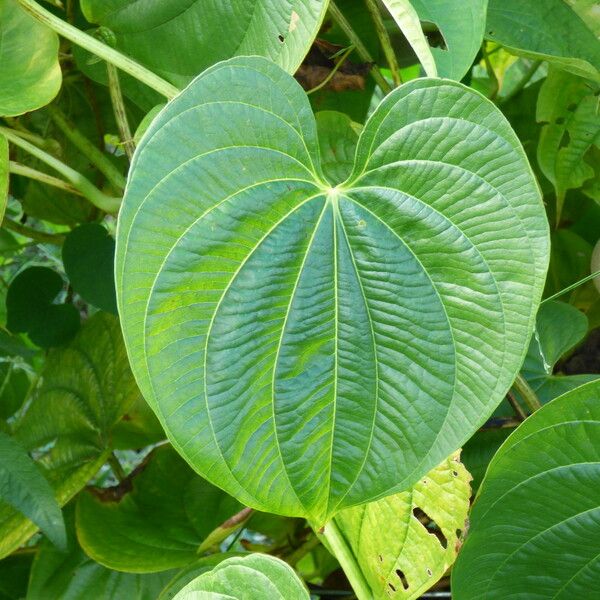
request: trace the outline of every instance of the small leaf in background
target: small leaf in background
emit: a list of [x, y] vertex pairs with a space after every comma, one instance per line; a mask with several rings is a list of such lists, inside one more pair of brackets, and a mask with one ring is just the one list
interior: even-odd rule
[[[536, 120], [543, 124], [537, 151], [537, 159], [543, 174], [554, 184], [557, 200], [557, 222], [559, 222], [567, 190], [582, 187], [585, 194], [588, 186], [593, 190], [600, 180], [600, 166], [591, 150], [600, 147], [600, 105], [598, 96], [600, 86], [582, 78], [557, 69], [550, 69], [547, 77], [539, 92]], [[591, 192], [589, 196], [594, 197], [595, 193]]]
[[365, 576], [376, 600], [391, 598], [401, 600], [414, 600], [439, 580], [453, 563], [460, 548], [466, 527], [471, 495], [470, 475], [460, 461], [460, 451], [431, 471], [410, 490], [370, 503], [341, 511], [334, 519]]
[[413, 49], [425, 72], [430, 77], [436, 77], [438, 73], [435, 61], [427, 39], [424, 34], [418, 15], [411, 0], [383, 0], [383, 3]]
[[461, 459], [466, 468], [473, 478], [471, 484], [473, 495], [477, 492], [483, 479], [488, 466], [491, 460], [498, 449], [510, 434], [512, 429], [507, 427], [505, 428], [498, 428], [482, 429], [475, 433], [462, 448]]
[[275, 557], [256, 553], [243, 557], [235, 557], [224, 560], [212, 570], [203, 574], [187, 585], [175, 596], [173, 600], [199, 600], [204, 598], [218, 600], [309, 600], [309, 594], [301, 581], [290, 566]]
[[73, 288], [84, 300], [105, 311], [117, 314], [116, 299], [114, 280], [114, 264], [115, 242], [103, 225], [92, 223], [87, 223], [73, 229], [66, 237], [62, 250], [63, 262], [66, 274]]
[[29, 371], [21, 364], [17, 362], [12, 362], [8, 360], [2, 361], [4, 357], [0, 354], [0, 420], [11, 418], [22, 405], [26, 398], [31, 385], [31, 379]]
[[[105, 462], [110, 451], [113, 428], [140, 397], [128, 363], [117, 317], [100, 312], [89, 319], [68, 346], [50, 350], [41, 374], [41, 385], [34, 394], [26, 410], [13, 425], [14, 438], [30, 452], [35, 451], [37, 463], [53, 487], [59, 504], [63, 505], [79, 492]], [[0, 557], [5, 556], [20, 546], [37, 531], [37, 526], [5, 504], [0, 502]]]
[[558, 361], [584, 339], [588, 331], [588, 320], [584, 314], [574, 306], [558, 301], [549, 301], [541, 305], [537, 315], [535, 332], [531, 340], [529, 349], [522, 367], [522, 373], [536, 394], [542, 402], [547, 402], [587, 382], [599, 378], [597, 374], [589, 374], [568, 375], [554, 374], [554, 369]]
[[[28, 553], [17, 553], [0, 561], [0, 600], [21, 600], [26, 596], [29, 579], [29, 575], [33, 558], [32, 554]], [[54, 548], [51, 543], [44, 541], [52, 548]]]
[[60, 275], [48, 267], [29, 267], [18, 274], [11, 282], [6, 297], [7, 319], [7, 329], [14, 333], [27, 333], [32, 342], [37, 345], [45, 348], [64, 344], [74, 337], [80, 326], [80, 318], [77, 310], [72, 304], [53, 304], [54, 300], [63, 289], [64, 283]]
[[473, 507], [469, 533], [452, 573], [452, 595], [457, 600], [504, 600], [510, 597], [567, 600], [599, 597], [600, 591], [600, 380], [584, 385], [556, 399], [542, 408], [521, 424], [502, 446], [492, 461]]
[[75, 536], [73, 507], [67, 507], [65, 512], [68, 540], [68, 552], [59, 552], [46, 541], [42, 541], [33, 561], [26, 600], [156, 600], [161, 591], [176, 574], [176, 570], [159, 573], [141, 575], [110, 570], [89, 558], [80, 547]]
[[4, 217], [8, 201], [9, 181], [9, 147], [7, 138], [0, 133], [0, 226], [2, 223]]
[[489, 0], [487, 16], [486, 37], [521, 55], [540, 60], [546, 60], [560, 68], [581, 76], [600, 81], [600, 42], [594, 33], [579, 16], [564, 0]]
[[22, 446], [5, 434], [0, 431], [0, 500], [7, 503], [33, 521], [48, 537], [54, 544], [62, 550], [66, 549], [66, 536], [64, 523], [60, 508], [54, 496], [54, 491], [37, 466]]
[[431, 50], [437, 66], [437, 73], [439, 77], [461, 80], [469, 70], [480, 48], [484, 36], [486, 11], [488, 0], [462, 0], [458, 4], [453, 0], [410, 0], [417, 12], [421, 21], [434, 24], [439, 30], [441, 47], [432, 47]]
[[[410, 486], [471, 436], [502, 399], [523, 361], [545, 275], [548, 247], [547, 223], [536, 185], [522, 149], [510, 127], [496, 106], [457, 82], [416, 79], [397, 88], [382, 101], [360, 134], [352, 175], [344, 182], [324, 177], [315, 120], [304, 92], [290, 76], [264, 58], [246, 57], [223, 62], [205, 72], [161, 112], [142, 139], [119, 218], [116, 277], [120, 312], [130, 359], [143, 392], [181, 453], [201, 474], [251, 508], [325, 522], [334, 512]], [[331, 142], [324, 143], [328, 177], [347, 175], [346, 156], [340, 172], [331, 171]]]
[[[78, 538], [87, 555], [106, 567], [122, 571], [142, 573], [162, 571], [187, 565], [197, 559], [199, 552], [207, 550], [223, 541], [232, 531], [223, 529], [219, 538], [213, 537], [209, 548], [203, 548], [205, 540], [223, 523], [243, 508], [237, 501], [198, 476], [171, 446], [163, 446], [154, 450], [134, 473], [114, 488], [102, 489], [91, 489], [80, 495], [77, 502], [76, 523]], [[234, 531], [243, 525], [243, 521], [236, 524]]]
[[16, 0], [0, 0], [0, 82], [0, 116], [15, 116], [37, 109], [49, 103], [57, 94], [60, 88], [62, 77], [58, 58], [59, 42], [56, 33], [30, 16], [21, 8]]

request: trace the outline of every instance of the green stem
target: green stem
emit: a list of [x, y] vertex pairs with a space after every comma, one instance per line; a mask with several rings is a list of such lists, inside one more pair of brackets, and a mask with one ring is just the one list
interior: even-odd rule
[[120, 462], [115, 454], [111, 453], [108, 458], [108, 462], [110, 466], [113, 473], [119, 482], [121, 482], [126, 478], [126, 474]]
[[39, 231], [21, 224], [6, 217], [2, 222], [2, 227], [29, 238], [40, 243], [48, 243], [61, 246], [64, 241], [65, 236], [61, 234], [52, 234]]
[[76, 195], [82, 196], [81, 192], [68, 183], [62, 180], [22, 164], [10, 160], [9, 165], [9, 169], [10, 173], [32, 179], [63, 190]]
[[135, 147], [126, 112], [126, 110], [121, 89], [118, 71], [114, 65], [107, 63], [108, 82], [111, 100], [117, 125], [125, 151], [130, 161], [134, 155]]
[[104, 153], [82, 134], [77, 129], [56, 106], [49, 106], [47, 109], [53, 121], [62, 132], [81, 152], [89, 160], [97, 167], [100, 172], [104, 174], [108, 181], [119, 190], [124, 190], [126, 183], [126, 179], [118, 169]]
[[382, 90], [386, 94], [390, 92], [392, 88], [385, 79], [375, 62], [373, 58], [350, 24], [337, 6], [333, 0], [330, 0], [329, 11], [333, 19], [347, 36], [351, 43], [356, 49], [361, 58], [366, 62], [371, 63], [372, 67], [370, 70], [371, 75]]
[[321, 534], [328, 543], [329, 547], [341, 566], [349, 581], [358, 600], [373, 600], [374, 597], [372, 591], [365, 578], [361, 569], [341, 532], [337, 526], [335, 519], [331, 519], [324, 527]]
[[102, 210], [109, 213], [114, 213], [118, 211], [121, 201], [120, 199], [107, 196], [97, 188], [86, 178], [81, 174], [31, 143], [30, 143], [18, 135], [11, 129], [0, 126], [0, 131], [10, 142], [19, 147], [40, 160], [58, 172], [88, 199], [93, 205]]
[[37, 20], [43, 23], [59, 34], [92, 53], [109, 62], [171, 100], [180, 90], [168, 82], [130, 58], [117, 51], [93, 37], [74, 27], [42, 7], [34, 0], [17, 0], [21, 7]]
[[506, 396], [507, 401], [511, 406], [516, 416], [520, 421], [524, 421], [527, 417], [526, 413], [521, 406], [516, 398], [510, 390]]
[[558, 292], [547, 298], [543, 300], [540, 304], [543, 304], [559, 297], [575, 289], [581, 285], [600, 276], [600, 270], [591, 274]]
[[537, 396], [533, 390], [522, 375], [518, 374], [513, 383], [513, 388], [521, 397], [531, 412], [532, 413], [543, 407]]
[[318, 537], [313, 533], [311, 533], [306, 541], [301, 545], [285, 557], [285, 560], [289, 565], [293, 567], [305, 556], [315, 548], [321, 543]]
[[400, 74], [400, 69], [398, 61], [392, 45], [390, 37], [384, 23], [381, 13], [377, 4], [376, 0], [365, 0], [368, 9], [370, 13], [390, 70], [395, 86], [399, 86], [402, 82]]
[[495, 100], [499, 92], [499, 82], [497, 76], [489, 58], [486, 47], [486, 42], [484, 42], [481, 48], [486, 68], [487, 73], [489, 77], [492, 82], [492, 89], [488, 99]]
[[533, 61], [528, 70], [524, 74], [522, 78], [511, 92], [498, 103], [500, 104], [504, 104], [508, 102], [521, 92], [537, 71], [541, 65], [543, 61], [537, 60], [538, 61]]
[[333, 68], [324, 80], [320, 83], [306, 92], [308, 96], [309, 95], [314, 93], [321, 89], [329, 83], [334, 77], [336, 72], [338, 71], [354, 48], [354, 46], [350, 46], [349, 48], [345, 50], [343, 54], [341, 55]]

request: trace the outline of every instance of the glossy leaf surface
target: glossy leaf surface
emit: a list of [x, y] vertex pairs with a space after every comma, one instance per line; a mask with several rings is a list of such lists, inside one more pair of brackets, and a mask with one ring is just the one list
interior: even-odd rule
[[177, 85], [184, 85], [206, 68], [222, 60], [238, 55], [254, 55], [265, 56], [292, 74], [308, 51], [324, 17], [328, 2], [324, 0], [238, 0], [234, 2], [218, 0], [172, 0], [166, 3], [149, 0], [82, 0], [82, 9], [87, 19], [110, 30], [118, 48]]
[[342, 511], [334, 518], [362, 571], [376, 599], [416, 599], [442, 577], [454, 561], [460, 547], [462, 533], [465, 529], [470, 503], [471, 489], [469, 483], [471, 477], [459, 460], [460, 453], [456, 453], [430, 472], [410, 490], [370, 503]]
[[[232, 498], [196, 475], [177, 453], [169, 445], [155, 449], [143, 465], [124, 484], [108, 490], [92, 489], [79, 496], [77, 503], [77, 532], [79, 540], [87, 555], [109, 568], [130, 572], [156, 572], [186, 565], [195, 560], [203, 542], [219, 526], [244, 508]], [[222, 541], [232, 531], [226, 531], [216, 543]]]
[[46, 26], [39, 23], [20, 8], [16, 0], [0, 0], [0, 80], [3, 84], [0, 88], [0, 116], [13, 116], [37, 109], [49, 103], [57, 94], [60, 88], [62, 78], [58, 57], [58, 36]]
[[66, 538], [65, 529], [60, 508], [55, 500], [52, 488], [23, 447], [16, 442], [9, 436], [0, 431], [0, 500], [7, 503], [30, 519], [58, 546], [63, 549], [66, 547]]
[[522, 55], [542, 60], [547, 60], [558, 67], [579, 75], [600, 81], [600, 41], [588, 26], [572, 8], [564, 0], [489, 0], [486, 29], [486, 37]]
[[118, 225], [116, 269], [118, 302], [128, 351], [138, 382], [176, 448], [202, 475], [249, 506], [275, 513], [309, 517], [319, 523], [339, 510], [408, 487], [462, 444], [490, 414], [511, 384], [525, 354], [546, 269], [548, 241], [547, 225], [536, 185], [517, 138], [495, 106], [460, 84], [431, 79], [409, 82], [385, 98], [361, 132], [352, 175], [344, 182], [326, 180], [320, 164], [315, 120], [304, 92], [290, 76], [262, 58], [237, 58], [207, 70], [154, 120], [138, 149]]
[[222, 562], [211, 571], [204, 573], [182, 589], [173, 600], [263, 600], [267, 598], [271, 600], [309, 600], [308, 592], [290, 566], [278, 559], [267, 555], [259, 554], [252, 554], [247, 556], [230, 558]]
[[530, 600], [592, 598], [600, 594], [600, 382], [591, 382], [558, 398], [541, 409], [523, 423], [505, 442], [492, 461], [472, 510], [470, 531], [453, 571], [452, 591], [457, 600], [486, 598], [490, 600], [520, 597]]

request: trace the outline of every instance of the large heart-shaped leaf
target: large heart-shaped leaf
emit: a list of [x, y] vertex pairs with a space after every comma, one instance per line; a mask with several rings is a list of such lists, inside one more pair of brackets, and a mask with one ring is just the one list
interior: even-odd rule
[[513, 598], [569, 600], [577, 598], [596, 598], [600, 593], [600, 382], [596, 381], [577, 388], [546, 405], [527, 420], [509, 437], [492, 460], [472, 511], [470, 532], [453, 571], [452, 592], [457, 600], [480, 599], [491, 600]]
[[574, 10], [563, 0], [489, 0], [486, 28], [486, 37], [521, 55], [548, 61], [557, 66], [573, 73], [600, 81], [600, 41], [592, 31]]
[[264, 600], [309, 600], [308, 592], [291, 567], [284, 562], [271, 556], [256, 553], [243, 557], [235, 557], [224, 560], [211, 571], [202, 574], [186, 586], [175, 596], [174, 600]]
[[119, 221], [116, 264], [118, 302], [130, 359], [142, 390], [176, 447], [202, 475], [251, 507], [323, 521], [340, 509], [407, 488], [464, 442], [502, 399], [520, 366], [529, 340], [547, 264], [547, 224], [536, 184], [516, 136], [494, 104], [459, 84], [429, 78], [407, 83], [385, 98], [360, 134], [352, 175], [344, 182], [326, 180], [321, 170], [315, 122], [306, 95], [292, 77], [263, 58], [234, 58], [206, 71], [156, 118], [138, 147]]
[[0, 0], [0, 116], [13, 116], [37, 109], [49, 103], [59, 91], [62, 79], [60, 66], [58, 60], [58, 36], [51, 30], [38, 22], [20, 8], [16, 0]]
[[157, 2], [150, 0], [82, 0], [82, 9], [88, 21], [100, 24], [112, 32], [117, 47], [177, 85], [184, 85], [203, 70], [221, 60], [238, 55], [257, 55], [269, 58], [291, 73], [297, 69], [315, 37], [327, 9], [328, 0], [238, 0], [234, 1], [176, 0]]
[[[128, 572], [156, 572], [187, 565], [196, 559], [203, 543], [213, 531], [243, 508], [235, 500], [196, 475], [170, 446], [163, 446], [155, 450], [131, 476], [115, 488], [103, 489], [92, 488], [78, 497], [77, 504], [77, 532], [79, 540], [87, 555], [106, 567]], [[219, 544], [232, 530], [223, 530], [221, 539], [210, 545]], [[235, 522], [234, 531], [242, 525], [242, 519]]]
[[460, 451], [431, 471], [410, 490], [370, 503], [341, 511], [334, 519], [349, 549], [363, 573], [375, 599], [413, 600], [417, 598], [441, 578], [454, 561], [460, 547], [470, 505], [471, 489], [469, 483], [471, 477], [459, 460]]

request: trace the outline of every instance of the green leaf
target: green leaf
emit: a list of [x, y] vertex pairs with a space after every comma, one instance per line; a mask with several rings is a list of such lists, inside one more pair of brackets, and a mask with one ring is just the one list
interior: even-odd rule
[[558, 398], [541, 409], [523, 423], [505, 442], [492, 461], [472, 510], [470, 531], [452, 574], [453, 597], [459, 600], [479, 599], [498, 600], [510, 597], [565, 600], [577, 598], [593, 598], [600, 594], [600, 452], [600, 381], [589, 383]]
[[600, 81], [600, 41], [596, 36], [564, 0], [489, 0], [486, 29], [486, 37], [523, 56], [548, 61], [560, 68], [580, 76]]
[[21, 364], [14, 362], [7, 361], [5, 362], [0, 362], [0, 419], [7, 419], [16, 413], [22, 405], [31, 386], [31, 381], [28, 371], [23, 368]]
[[[241, 510], [242, 506], [229, 496], [196, 475], [170, 446], [163, 446], [154, 450], [147, 460], [127, 479], [115, 488], [103, 489], [92, 488], [78, 497], [76, 522], [78, 538], [87, 555], [106, 567], [122, 571], [143, 573], [161, 571], [187, 565], [197, 559], [203, 543], [215, 529]], [[232, 532], [230, 528], [208, 546], [219, 543]], [[238, 521], [233, 530], [238, 529], [243, 523]]]
[[[14, 438], [29, 451], [34, 451], [38, 457], [37, 462], [52, 485], [59, 505], [64, 505], [83, 487], [105, 462], [110, 451], [112, 430], [121, 418], [140, 396], [129, 367], [117, 317], [104, 313], [98, 313], [87, 321], [73, 341], [67, 347], [50, 350], [41, 376], [42, 384], [33, 397], [25, 412], [14, 425]], [[11, 553], [36, 532], [37, 527], [6, 504], [0, 504], [0, 557]]]
[[58, 56], [59, 42], [56, 33], [30, 16], [21, 9], [16, 0], [0, 0], [0, 65], [0, 116], [14, 116], [35, 110], [49, 103], [57, 94], [60, 88], [62, 79]]
[[461, 544], [462, 533], [465, 529], [470, 505], [471, 488], [469, 484], [471, 476], [460, 462], [460, 451], [431, 471], [411, 489], [371, 503], [341, 511], [335, 518], [337, 524], [371, 588], [374, 599], [416, 599], [442, 577], [454, 561]]
[[471, 484], [473, 494], [477, 492], [483, 479], [488, 466], [495, 453], [511, 432], [510, 428], [501, 428], [497, 429], [482, 429], [475, 433], [473, 437], [469, 439], [462, 449], [461, 460], [473, 478]]
[[60, 508], [55, 499], [53, 490], [25, 449], [7, 435], [0, 431], [0, 500], [9, 504], [34, 522], [49, 538], [56, 546], [64, 550], [66, 546], [66, 537], [65, 528]]
[[324, 0], [291, 0], [284, 3], [272, 0], [237, 0], [233, 2], [212, 2], [208, 4], [203, 0], [172, 0], [167, 3], [158, 3], [152, 0], [82, 0], [81, 5], [87, 20], [109, 29], [114, 36], [116, 47], [175, 84], [183, 86], [204, 69], [222, 60], [237, 55], [257, 55], [267, 57], [292, 74], [296, 71], [315, 37], [326, 12], [328, 2]]
[[271, 556], [260, 554], [252, 554], [244, 557], [234, 557], [223, 561], [211, 571], [204, 573], [182, 589], [173, 600], [264, 600], [309, 600], [308, 592], [291, 567], [284, 562]]
[[322, 111], [315, 114], [318, 135], [321, 165], [324, 175], [331, 180], [343, 181], [349, 177], [353, 170], [356, 147], [362, 126], [352, 121], [348, 116], [343, 113], [332, 111]]
[[347, 182], [326, 181], [320, 163], [315, 121], [305, 94], [289, 75], [262, 58], [237, 58], [208, 69], [157, 117], [139, 145], [119, 219], [116, 265], [118, 303], [130, 358], [142, 390], [176, 447], [197, 471], [246, 505], [268, 512], [306, 517], [321, 523], [337, 511], [408, 487], [468, 439], [505, 395], [524, 357], [544, 279], [548, 248], [547, 225], [538, 190], [517, 138], [495, 105], [458, 83], [423, 79], [409, 82], [388, 95], [373, 114], [359, 137], [354, 170]]
[[588, 329], [588, 320], [582, 312], [573, 306], [562, 302], [550, 301], [541, 305], [537, 316], [535, 333], [531, 340], [529, 349], [522, 368], [523, 375], [542, 402], [547, 402], [560, 395], [598, 377], [594, 374], [568, 375], [553, 374], [555, 366], [561, 357], [574, 348], [586, 336]]
[[599, 86], [577, 76], [555, 69], [551, 69], [540, 90], [537, 108], [537, 121], [543, 123], [537, 151], [538, 162], [545, 176], [553, 183], [557, 198], [557, 221], [560, 217], [567, 190], [580, 187], [592, 179], [600, 182], [600, 170], [591, 152], [594, 147], [600, 148], [600, 114], [598, 102]]
[[203, 573], [211, 571], [215, 567], [226, 559], [241, 555], [231, 552], [208, 555], [201, 558], [196, 562], [179, 571], [161, 592], [157, 600], [172, 600], [183, 587], [191, 582]]
[[33, 557], [30, 553], [25, 553], [21, 554], [15, 554], [0, 561], [0, 600], [20, 600], [25, 597], [27, 590], [30, 570]]
[[9, 151], [8, 140], [0, 133], [0, 225], [3, 221], [8, 201], [9, 181]]
[[14, 333], [27, 333], [32, 342], [44, 348], [66, 344], [77, 332], [80, 325], [80, 318], [77, 309], [70, 304], [53, 304], [54, 300], [64, 287], [63, 281], [60, 275], [48, 267], [29, 267], [18, 274], [12, 281], [8, 289], [6, 298], [7, 318], [7, 329]]
[[426, 74], [431, 77], [437, 77], [437, 69], [434, 57], [422, 29], [418, 14], [410, 0], [383, 0], [383, 3], [413, 49], [416, 55], [421, 63]]
[[112, 313], [117, 314], [114, 280], [114, 262], [115, 242], [104, 226], [96, 223], [89, 223], [77, 227], [68, 234], [63, 245], [62, 254], [64, 268], [74, 290], [81, 295], [83, 299], [97, 307]]
[[[437, 66], [437, 72], [439, 76], [459, 80], [468, 72], [480, 48], [484, 35], [488, 0], [463, 0], [458, 4], [452, 0], [410, 0], [418, 14], [421, 21], [435, 24], [443, 37], [445, 48], [432, 47], [431, 50]], [[427, 75], [435, 75], [429, 72], [426, 68]]]
[[59, 552], [48, 543], [42, 542], [33, 563], [27, 595], [28, 600], [155, 600], [162, 589], [174, 575], [173, 571], [144, 575], [125, 573], [109, 570], [90, 559], [78, 545], [72, 523], [71, 511], [66, 511], [69, 540], [69, 549], [67, 553]]

